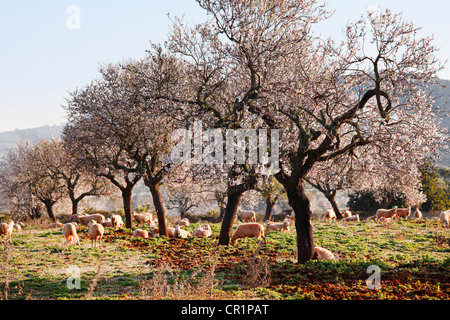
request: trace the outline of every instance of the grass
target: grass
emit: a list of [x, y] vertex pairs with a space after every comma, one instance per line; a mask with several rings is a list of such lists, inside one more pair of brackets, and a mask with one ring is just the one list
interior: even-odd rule
[[[450, 265], [450, 229], [443, 229], [439, 221], [421, 221], [401, 221], [396, 224], [385, 225], [372, 222], [338, 223], [330, 224], [320, 221], [313, 221], [315, 245], [327, 248], [339, 257], [339, 261], [310, 261], [303, 265], [296, 265], [295, 260], [296, 235], [294, 230], [285, 233], [273, 232], [266, 233], [267, 245], [258, 245], [254, 239], [239, 243], [234, 247], [217, 246], [220, 224], [212, 224], [213, 234], [212, 238], [169, 239], [164, 237], [145, 239], [131, 239], [132, 230], [126, 229], [115, 231], [106, 229], [102, 248], [91, 248], [85, 226], [79, 230], [81, 246], [71, 246], [62, 251], [63, 237], [59, 229], [50, 230], [40, 227], [26, 226], [23, 231], [13, 233], [13, 244], [0, 246], [0, 297], [4, 299], [450, 299], [449, 275]], [[381, 290], [369, 290], [365, 282], [369, 276], [367, 269], [372, 264], [381, 268]], [[73, 266], [78, 267], [81, 275], [79, 289], [69, 289], [67, 285], [68, 271]], [[196, 223], [185, 228], [191, 231], [201, 223]]]

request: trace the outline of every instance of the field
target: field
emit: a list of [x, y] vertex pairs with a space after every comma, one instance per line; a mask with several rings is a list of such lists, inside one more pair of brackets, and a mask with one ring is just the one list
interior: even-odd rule
[[[442, 227], [439, 221], [400, 221], [395, 224], [377, 224], [373, 222], [334, 223], [330, 225], [322, 221], [313, 220], [315, 245], [327, 248], [339, 257], [339, 261], [311, 261], [304, 265], [295, 265], [295, 229], [285, 233], [267, 232], [267, 244], [259, 244], [253, 239], [228, 247], [216, 246], [221, 224], [213, 224], [213, 238], [170, 239], [163, 237], [145, 239], [132, 239], [130, 229], [117, 230], [106, 229], [102, 248], [91, 248], [86, 226], [79, 230], [81, 245], [62, 248], [64, 240], [60, 229], [46, 229], [38, 225], [28, 225], [22, 230], [13, 234], [13, 243], [0, 247], [0, 296], [4, 299], [178, 299], [283, 299], [450, 299], [450, 230]], [[369, 289], [365, 281], [372, 275], [366, 271], [371, 264], [380, 267], [381, 289]], [[185, 228], [191, 230], [201, 223], [195, 223]]]

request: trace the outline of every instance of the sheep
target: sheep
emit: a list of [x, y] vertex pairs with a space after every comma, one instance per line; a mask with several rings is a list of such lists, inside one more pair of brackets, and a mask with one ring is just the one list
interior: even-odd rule
[[352, 216], [352, 214], [347, 208], [343, 213], [343, 218], [347, 218]]
[[327, 222], [331, 223], [332, 220], [336, 220], [336, 215], [333, 209], [329, 209], [325, 211], [324, 216]]
[[13, 227], [14, 230], [17, 231], [21, 231], [22, 229], [21, 225], [19, 224], [14, 224]]
[[148, 223], [146, 224], [150, 225], [153, 223], [153, 219], [152, 214], [147, 212], [143, 213], [139, 213], [133, 212], [133, 217], [135, 221], [139, 224]]
[[85, 226], [88, 226], [88, 224], [91, 220], [95, 220], [96, 222], [100, 224], [106, 221], [105, 217], [101, 214], [97, 214], [84, 215], [74, 214], [72, 216], [72, 221], [74, 222], [78, 222]]
[[59, 222], [56, 222], [52, 223], [46, 226], [46, 228], [61, 228], [65, 225], [63, 223]]
[[391, 209], [378, 209], [376, 213], [377, 218], [377, 222], [379, 221], [381, 217], [394, 219], [397, 213], [397, 206], [395, 206]]
[[269, 221], [267, 221], [267, 223], [266, 232], [273, 231], [281, 231], [281, 232], [285, 231], [289, 231], [289, 220], [284, 220], [283, 223], [273, 223]]
[[194, 237], [200, 237], [204, 238], [209, 237], [211, 236], [212, 232], [211, 226], [209, 224], [195, 229], [194, 229], [192, 234], [193, 234]]
[[7, 223], [1, 223], [0, 226], [0, 236], [3, 243], [3, 235], [7, 236], [6, 237], [6, 238], [9, 237], [9, 242], [12, 243], [11, 237], [13, 230], [14, 224], [15, 224], [13, 220], [11, 220]]
[[450, 215], [450, 210], [446, 210], [446, 211], [441, 212], [439, 218], [442, 222], [444, 225], [444, 227], [450, 227], [449, 225]]
[[[320, 247], [315, 247], [314, 250], [313, 258], [311, 259], [320, 260], [337, 260], [337, 259], [332, 252], [324, 248]], [[298, 248], [296, 245], [295, 251], [296, 255], [296, 259], [298, 259]]]
[[123, 220], [121, 216], [117, 214], [112, 214], [111, 217], [111, 221], [112, 225], [116, 230], [119, 229], [123, 228], [124, 224]]
[[397, 211], [397, 218], [402, 217], [405, 219], [411, 214], [411, 207], [409, 206], [406, 208], [398, 208]]
[[191, 233], [187, 231], [180, 228], [180, 226], [177, 226], [175, 227], [174, 238], [186, 238], [191, 236]]
[[418, 220], [422, 219], [422, 215], [421, 211], [417, 208], [416, 208], [413, 214], [414, 219]]
[[71, 222], [72, 223], [67, 223], [63, 225], [62, 230], [62, 232], [66, 240], [66, 241], [63, 246], [64, 247], [68, 245], [74, 244], [77, 243], [80, 245], [79, 236], [78, 238], [77, 231], [75, 231], [79, 228], [77, 223]]
[[253, 221], [256, 222], [256, 214], [255, 212], [250, 210], [251, 211], [239, 209], [237, 211], [237, 215], [241, 218], [243, 222], [249, 221]]
[[353, 216], [349, 216], [342, 219], [343, 222], [358, 221], [360, 221], [359, 214], [357, 214]]
[[138, 237], [146, 239], [149, 238], [149, 235], [147, 230], [140, 229], [136, 229], [136, 231], [135, 229], [132, 236], [134, 237]]
[[314, 251], [313, 259], [322, 260], [336, 260], [336, 258], [331, 251], [321, 247], [316, 247], [315, 246]]
[[[104, 232], [104, 228], [102, 224], [97, 223], [97, 221], [93, 219], [89, 223], [89, 228], [88, 233], [91, 240], [91, 247], [97, 248], [97, 240], [99, 240], [99, 245], [101, 248], [101, 240], [103, 236]], [[95, 241], [95, 246], [94, 244]]]
[[105, 227], [113, 227], [113, 222], [112, 224], [111, 218], [108, 218], [101, 224]]
[[390, 223], [394, 222], [394, 218], [384, 217], [380, 217], [379, 222], [384, 223]]
[[188, 218], [182, 218], [184, 219], [179, 220], [176, 225], [181, 226], [188, 226], [190, 223]]
[[266, 243], [266, 239], [264, 233], [264, 228], [261, 224], [257, 223], [247, 223], [239, 225], [233, 234], [231, 240], [231, 245], [235, 245], [237, 240], [241, 238], [247, 239], [245, 238], [253, 237], [259, 240], [259, 238], [263, 238], [265, 245]]

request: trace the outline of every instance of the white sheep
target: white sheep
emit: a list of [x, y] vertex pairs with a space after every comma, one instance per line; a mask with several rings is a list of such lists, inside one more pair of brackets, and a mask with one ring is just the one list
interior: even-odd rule
[[101, 214], [97, 214], [99, 213], [95, 214], [85, 215], [73, 214], [72, 217], [72, 221], [74, 222], [78, 222], [85, 226], [89, 226], [88, 225], [91, 220], [95, 220], [97, 223], [101, 224], [105, 222], [106, 221], [105, 217]]
[[449, 223], [450, 217], [450, 210], [446, 210], [446, 211], [441, 212], [439, 218], [442, 222], [444, 225], [444, 227], [450, 227]]
[[106, 220], [101, 224], [105, 227], [113, 227], [113, 222], [112, 224], [111, 218], [106, 218]]
[[59, 222], [56, 222], [52, 223], [46, 226], [46, 228], [61, 228], [65, 225], [63, 223]]
[[346, 222], [355, 221], [360, 221], [359, 214], [357, 214], [353, 216], [349, 216], [342, 219], [342, 221]]
[[243, 222], [249, 221], [253, 221], [256, 222], [256, 214], [255, 212], [250, 210], [246, 210], [238, 209], [237, 211], [237, 215], [241, 218]]
[[422, 219], [422, 215], [421, 211], [417, 208], [416, 208], [413, 214], [413, 218], [417, 220], [418, 220]]
[[14, 225], [15, 224], [13, 220], [11, 220], [7, 223], [1, 223], [0, 226], [0, 236], [3, 243], [3, 235], [7, 236], [5, 237], [8, 238], [9, 236], [9, 242], [12, 243], [11, 236], [13, 231]]
[[210, 224], [194, 229], [192, 234], [193, 234], [194, 237], [204, 237], [202, 238], [210, 237], [212, 233], [212, 230]]
[[286, 219], [281, 223], [274, 223], [270, 221], [268, 221], [266, 222], [267, 226], [266, 228], [266, 232], [273, 231], [278, 231], [282, 232], [285, 231], [289, 231], [289, 220], [286, 220]]
[[411, 213], [411, 207], [409, 206], [406, 208], [399, 208], [398, 207], [396, 216], [397, 218], [404, 217], [402, 218], [407, 219], [408, 215], [409, 217]]
[[72, 223], [67, 223], [63, 225], [62, 230], [62, 232], [66, 240], [66, 241], [63, 246], [63, 247], [77, 243], [80, 244], [79, 238], [77, 234], [78, 224], [74, 222], [70, 222]]
[[152, 214], [147, 212], [143, 213], [139, 213], [133, 212], [133, 217], [137, 224], [141, 224], [146, 223], [149, 225], [150, 225], [153, 223], [153, 219]]
[[180, 228], [181, 227], [177, 225], [175, 228], [174, 237], [175, 238], [186, 238], [191, 236], [191, 233], [187, 231]]
[[133, 237], [142, 238], [146, 239], [149, 238], [149, 235], [147, 230], [139, 229], [135, 229], [133, 233]]
[[21, 225], [17, 223], [18, 224], [14, 224], [13, 227], [13, 229], [16, 231], [21, 231], [22, 229]]
[[397, 206], [395, 206], [391, 209], [378, 209], [376, 213], [377, 221], [377, 222], [379, 221], [381, 217], [387, 218], [394, 219], [397, 213]]
[[255, 238], [258, 240], [263, 237], [264, 243], [266, 243], [266, 239], [264, 233], [264, 228], [261, 224], [257, 223], [246, 223], [244, 224], [239, 225], [233, 234], [231, 240], [231, 245], [235, 245], [237, 240], [243, 238], [246, 240], [246, 238], [251, 238], [251, 237]]
[[176, 225], [181, 226], [188, 226], [190, 223], [188, 218], [184, 218], [180, 220], [176, 223]]
[[343, 215], [342, 213], [343, 218], [347, 218], [352, 216], [352, 214], [347, 208], [343, 213]]
[[112, 225], [116, 230], [119, 229], [123, 228], [124, 224], [123, 220], [121, 216], [117, 214], [112, 214], [111, 217], [111, 221]]
[[[320, 247], [315, 247], [314, 250], [314, 254], [312, 259], [319, 260], [337, 260], [337, 259], [332, 252], [324, 248]], [[295, 249], [296, 259], [298, 259], [298, 249], [297, 245]]]
[[[104, 232], [104, 228], [102, 224], [98, 224], [96, 220], [91, 220], [88, 225], [89, 225], [89, 229], [88, 231], [89, 237], [91, 240], [91, 247], [97, 248], [97, 240], [99, 240], [99, 245], [101, 248], [101, 240], [103, 237]], [[95, 246], [94, 244], [95, 241]]]
[[384, 223], [390, 223], [394, 222], [394, 218], [384, 217], [380, 217], [379, 222]]
[[329, 209], [325, 211], [324, 216], [327, 222], [331, 223], [332, 220], [336, 220], [336, 215], [333, 209]]

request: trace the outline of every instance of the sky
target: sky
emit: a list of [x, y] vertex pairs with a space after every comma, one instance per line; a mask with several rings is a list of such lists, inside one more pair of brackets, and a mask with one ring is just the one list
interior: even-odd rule
[[[66, 113], [62, 106], [70, 92], [89, 83], [98, 76], [99, 63], [114, 63], [130, 58], [140, 58], [145, 56], [145, 50], [150, 48], [150, 40], [154, 43], [163, 43], [167, 36], [171, 22], [168, 16], [184, 16], [185, 22], [200, 22], [206, 19], [206, 15], [194, 0], [131, 0], [123, 1], [111, 0], [71, 1], [59, 0], [0, 0], [0, 132], [50, 125], [61, 124], [66, 121]], [[324, 36], [339, 40], [347, 23], [358, 20], [369, 9], [373, 10], [389, 8], [396, 12], [402, 12], [405, 19], [423, 28], [423, 35], [434, 34], [436, 47], [441, 48], [437, 56], [443, 61], [450, 60], [450, 0], [327, 0], [328, 8], [335, 11], [332, 17], [318, 26], [316, 31]], [[445, 79], [450, 79], [450, 65], [438, 75]]]

